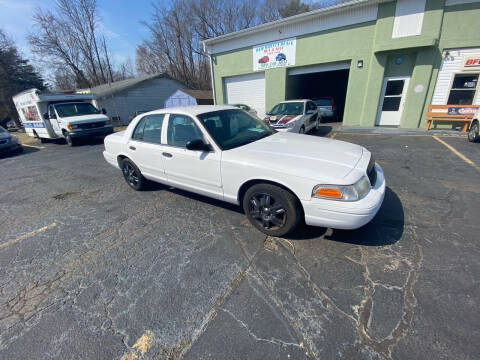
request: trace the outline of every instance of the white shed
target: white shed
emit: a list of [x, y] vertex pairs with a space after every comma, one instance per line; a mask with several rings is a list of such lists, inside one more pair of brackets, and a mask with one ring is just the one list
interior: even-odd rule
[[165, 101], [165, 108], [174, 107], [184, 106], [199, 105], [213, 105], [213, 95], [212, 91], [208, 90], [199, 90], [183, 89], [179, 89], [173, 94]]

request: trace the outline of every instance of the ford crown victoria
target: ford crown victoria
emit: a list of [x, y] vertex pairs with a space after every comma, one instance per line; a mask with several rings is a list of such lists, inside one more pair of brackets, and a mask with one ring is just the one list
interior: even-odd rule
[[371, 153], [361, 146], [331, 139], [277, 131], [247, 112], [231, 106], [196, 106], [157, 110], [136, 117], [125, 130], [105, 137], [104, 157], [109, 163], [122, 171], [127, 184], [136, 191], [145, 188], [147, 179], [242, 206], [247, 217], [254, 226], [268, 235], [281, 236], [290, 232], [303, 220], [309, 225], [345, 229], [354, 229], [363, 226], [373, 218], [381, 206], [385, 191], [385, 181], [382, 169], [375, 161]]

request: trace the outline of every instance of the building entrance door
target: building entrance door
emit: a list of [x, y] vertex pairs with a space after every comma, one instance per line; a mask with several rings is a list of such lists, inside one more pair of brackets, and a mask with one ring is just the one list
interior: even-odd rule
[[389, 77], [384, 79], [379, 107], [377, 114], [376, 125], [383, 126], [396, 126], [400, 125], [401, 117], [403, 110], [409, 81], [410, 77]]

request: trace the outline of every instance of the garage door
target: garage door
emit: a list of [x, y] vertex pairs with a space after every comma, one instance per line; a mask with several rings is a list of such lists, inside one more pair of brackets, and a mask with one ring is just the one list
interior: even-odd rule
[[288, 70], [288, 75], [297, 75], [313, 73], [320, 72], [334, 71], [341, 70], [346, 70], [350, 69], [350, 61], [343, 61], [341, 62], [334, 62], [309, 66], [299, 67], [292, 68]]
[[224, 82], [224, 86], [226, 99], [226, 103], [230, 104], [243, 103], [253, 108], [258, 112], [258, 116], [262, 119], [265, 115], [265, 76], [263, 72], [261, 73], [257, 73], [239, 76], [229, 77], [225, 78]]

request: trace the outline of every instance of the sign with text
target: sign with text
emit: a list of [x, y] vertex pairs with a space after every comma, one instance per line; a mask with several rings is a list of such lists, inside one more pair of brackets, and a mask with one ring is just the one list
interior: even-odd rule
[[469, 55], [465, 55], [463, 59], [463, 70], [480, 70], [480, 54], [473, 54]]
[[477, 110], [477, 108], [471, 107], [449, 107], [448, 110], [448, 114], [451, 115], [474, 115]]
[[256, 46], [253, 47], [253, 70], [256, 71], [288, 66], [295, 65], [296, 45], [296, 38], [292, 38], [268, 43]]

